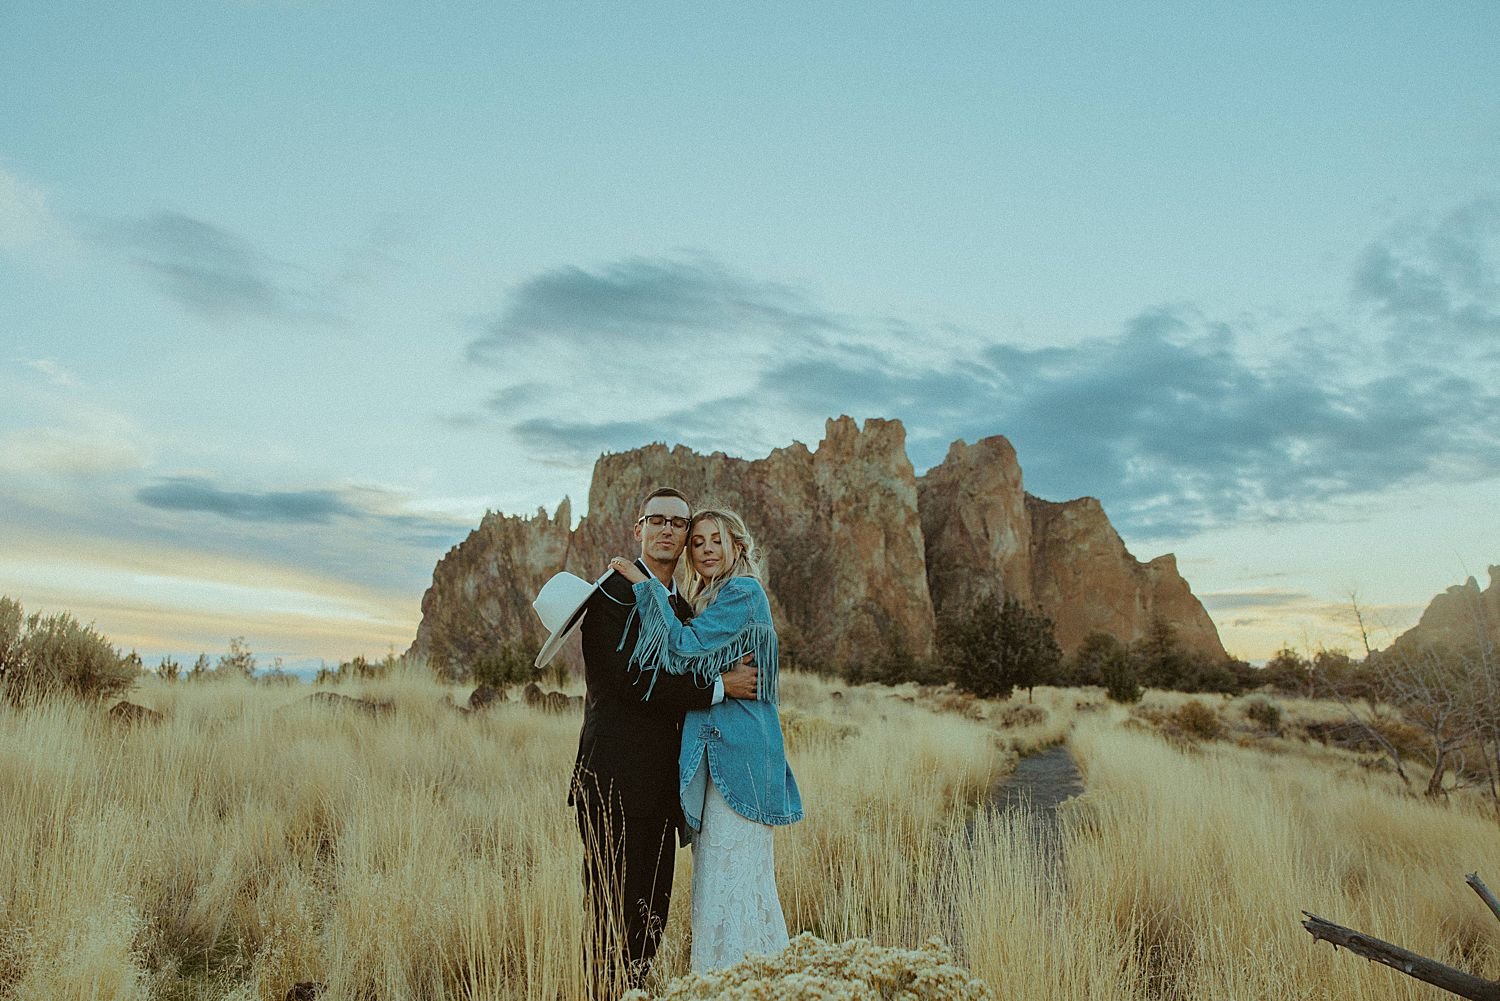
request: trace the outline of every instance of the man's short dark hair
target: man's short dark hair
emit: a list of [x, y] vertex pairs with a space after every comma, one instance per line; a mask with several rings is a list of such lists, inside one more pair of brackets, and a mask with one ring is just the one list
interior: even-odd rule
[[683, 493], [673, 487], [658, 487], [646, 495], [640, 505], [638, 516], [644, 516], [646, 506], [652, 499], [665, 496], [680, 499], [688, 506], [691, 515], [692, 509], [691, 503]]

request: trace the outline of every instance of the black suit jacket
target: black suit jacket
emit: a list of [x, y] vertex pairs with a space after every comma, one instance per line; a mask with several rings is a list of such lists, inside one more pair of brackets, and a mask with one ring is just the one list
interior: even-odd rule
[[[714, 689], [701, 687], [692, 676], [657, 673], [649, 701], [644, 698], [651, 683], [650, 673], [630, 668], [629, 661], [639, 635], [640, 621], [630, 583], [618, 574], [611, 574], [587, 604], [581, 632], [587, 686], [583, 721], [573, 777], [574, 788], [613, 790], [627, 817], [672, 818], [681, 834], [684, 828], [679, 799], [678, 766], [683, 718], [686, 710], [710, 706]], [[676, 613], [683, 622], [691, 616], [684, 601], [674, 601]]]

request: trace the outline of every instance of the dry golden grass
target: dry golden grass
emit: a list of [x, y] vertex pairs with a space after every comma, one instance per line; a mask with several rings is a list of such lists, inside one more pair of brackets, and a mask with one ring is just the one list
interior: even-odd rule
[[[1302, 907], [1490, 977], [1500, 977], [1500, 929], [1460, 880], [1471, 869], [1500, 877], [1500, 841], [1493, 819], [1459, 801], [1440, 806], [1404, 795], [1387, 775], [1338, 758], [1304, 756], [1294, 740], [1253, 735], [1235, 704], [1210, 703], [1231, 725], [1227, 738], [1178, 749], [1151, 732], [1127, 729], [1128, 712], [1084, 691], [1038, 689], [1035, 702], [975, 703], [939, 690], [852, 688], [794, 674], [782, 680], [788, 752], [802, 788], [808, 818], [777, 835], [778, 877], [789, 928], [835, 942], [864, 937], [878, 947], [917, 949], [935, 934], [1000, 998], [1437, 998], [1388, 970], [1314, 944], [1297, 922]], [[326, 999], [579, 998], [581, 899], [578, 841], [563, 793], [577, 738], [578, 715], [546, 716], [512, 703], [469, 718], [442, 704], [449, 691], [418, 673], [340, 690], [395, 702], [393, 713], [377, 718], [306, 703], [307, 688], [146, 682], [131, 698], [167, 713], [164, 725], [118, 729], [98, 709], [62, 704], [0, 714], [0, 998], [281, 998], [295, 981], [326, 981]], [[1088, 778], [1088, 794], [1063, 808], [1063, 867], [1043, 866], [1024, 818], [972, 810], [1015, 755], [1068, 738]], [[688, 852], [658, 966], [663, 982], [686, 971]]]
[[1289, 757], [1216, 742], [1186, 756], [1152, 737], [1093, 722], [1079, 726], [1073, 745], [1086, 773], [1089, 792], [1068, 811], [1066, 900], [1070, 923], [1095, 929], [1096, 948], [1106, 943], [1131, 965], [1117, 996], [1395, 998], [1440, 996], [1385, 969], [1313, 944], [1298, 922], [1302, 908], [1489, 977], [1500, 975], [1500, 928], [1461, 882], [1467, 871], [1500, 872], [1500, 841], [1493, 820], [1478, 812], [1393, 794], [1384, 775], [1333, 774]]
[[[395, 711], [379, 718], [307, 703], [305, 687], [259, 687], [236, 681], [170, 685], [147, 682], [131, 697], [168, 715], [163, 725], [119, 729], [96, 708], [60, 703], [25, 712], [0, 712], [0, 996], [23, 998], [279, 998], [298, 980], [324, 981], [330, 998], [570, 998], [580, 996], [581, 897], [577, 835], [564, 796], [579, 724], [578, 715], [547, 716], [512, 703], [469, 718], [442, 704], [447, 691], [419, 673], [346, 690], [395, 703]], [[931, 886], [932, 853], [904, 851], [952, 823], [988, 785], [999, 760], [984, 728], [858, 690], [837, 703], [817, 679], [790, 677], [783, 687], [794, 766], [810, 807], [808, 819], [781, 838], [781, 886], [790, 923], [840, 937], [873, 932], [893, 941], [914, 933], [906, 902]], [[678, 974], [686, 968], [684, 894], [679, 893], [660, 968]], [[679, 878], [686, 887], [689, 853], [682, 852]]]

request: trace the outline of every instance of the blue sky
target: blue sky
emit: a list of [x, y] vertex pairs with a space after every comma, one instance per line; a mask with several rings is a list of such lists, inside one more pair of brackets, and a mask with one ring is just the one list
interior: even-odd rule
[[1409, 625], [1430, 596], [1500, 557], [1500, 11], [1494, 4], [871, 4], [393, 5], [297, 2], [98, 5], [22, 1], [0, 7], [0, 591], [36, 610], [69, 609], [148, 658], [222, 651], [231, 635], [292, 665], [406, 647], [435, 561], [490, 509], [525, 513], [572, 496], [581, 515], [594, 457], [656, 439], [753, 458], [796, 439], [815, 446], [830, 415], [901, 417], [918, 472], [940, 460], [951, 440], [1003, 433], [1016, 444], [1030, 491], [1050, 499], [1097, 495], [1138, 558], [1173, 552], [1234, 653], [1260, 660], [1281, 644], [1348, 644], [1351, 592], [1391, 631]]

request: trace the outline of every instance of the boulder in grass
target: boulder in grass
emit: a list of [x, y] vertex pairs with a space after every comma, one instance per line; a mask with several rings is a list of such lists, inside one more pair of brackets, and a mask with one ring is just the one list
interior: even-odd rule
[[287, 992], [285, 996], [285, 1001], [316, 1001], [326, 989], [326, 984], [319, 982], [307, 981], [294, 984]]
[[559, 690], [545, 693], [546, 702], [543, 707], [545, 711], [556, 713], [563, 713], [576, 709], [581, 709], [583, 700], [581, 696], [569, 696]]
[[1007, 728], [1017, 728], [1041, 725], [1047, 721], [1049, 714], [1044, 707], [1028, 703], [1007, 704], [1000, 712], [998, 721], [1001, 726]]
[[130, 726], [147, 723], [161, 723], [165, 718], [162, 713], [147, 707], [121, 700], [109, 709], [108, 714], [111, 719], [119, 723]]
[[309, 702], [341, 710], [353, 710], [372, 716], [383, 716], [393, 711], [394, 703], [387, 701], [377, 701], [347, 696], [337, 693], [324, 691], [311, 694], [306, 698]]
[[496, 704], [504, 701], [505, 695], [504, 690], [487, 684], [481, 684], [473, 690], [468, 699], [468, 708], [472, 711], [484, 710]]
[[544, 691], [535, 681], [527, 684], [523, 690], [523, 701], [527, 706], [544, 712], [555, 713], [563, 713], [573, 708], [582, 706], [582, 698], [577, 696], [569, 697], [564, 692]]

